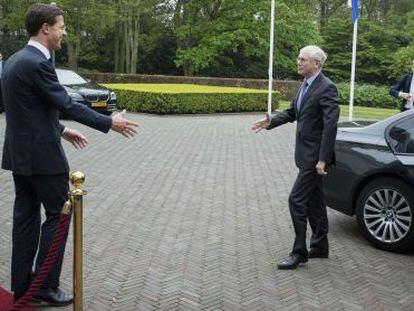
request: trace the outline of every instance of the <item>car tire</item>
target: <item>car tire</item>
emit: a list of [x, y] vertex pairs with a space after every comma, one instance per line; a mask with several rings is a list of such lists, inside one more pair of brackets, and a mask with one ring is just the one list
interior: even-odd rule
[[382, 177], [372, 181], [365, 186], [361, 192], [357, 200], [356, 211], [357, 221], [359, 226], [367, 240], [379, 248], [389, 251], [398, 252], [405, 252], [414, 248], [414, 193], [413, 188], [406, 183], [398, 179], [389, 177]]

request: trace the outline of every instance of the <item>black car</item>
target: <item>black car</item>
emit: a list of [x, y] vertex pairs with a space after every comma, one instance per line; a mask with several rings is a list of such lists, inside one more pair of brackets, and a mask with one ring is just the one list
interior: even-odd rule
[[56, 73], [60, 82], [65, 88], [72, 99], [89, 107], [103, 114], [110, 115], [117, 109], [117, 101], [116, 94], [104, 87], [90, 82], [90, 80], [84, 78], [73, 71], [64, 69], [56, 69]]
[[380, 122], [363, 124], [348, 122], [339, 125], [335, 148], [336, 164], [329, 168], [328, 173], [324, 181], [325, 198], [327, 206], [349, 215], [356, 215], [358, 224], [366, 238], [379, 248], [391, 251], [404, 252], [414, 248], [414, 111], [410, 110], [393, 116]]

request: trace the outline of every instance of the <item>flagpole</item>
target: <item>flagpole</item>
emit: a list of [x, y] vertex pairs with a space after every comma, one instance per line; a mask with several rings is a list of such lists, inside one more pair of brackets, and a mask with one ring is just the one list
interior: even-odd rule
[[275, 0], [271, 0], [271, 15], [270, 36], [270, 41], [269, 62], [269, 67], [268, 71], [269, 77], [268, 82], [269, 80], [268, 89], [268, 107], [267, 111], [269, 116], [271, 115], [272, 107], [272, 96], [273, 74], [273, 65], [274, 43], [274, 22]]
[[356, 47], [357, 37], [358, 19], [356, 19], [354, 24], [353, 35], [352, 57], [351, 74], [350, 92], [349, 111], [349, 121], [352, 121], [353, 117], [354, 94], [355, 80], [355, 75], [356, 55]]

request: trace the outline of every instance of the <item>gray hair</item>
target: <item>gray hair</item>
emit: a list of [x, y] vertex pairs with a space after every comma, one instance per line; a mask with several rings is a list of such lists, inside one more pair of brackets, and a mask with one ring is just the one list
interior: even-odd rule
[[321, 68], [323, 66], [327, 58], [327, 56], [325, 52], [319, 47], [314, 45], [304, 46], [300, 51], [300, 54], [306, 54], [309, 58], [314, 60], [319, 61]]

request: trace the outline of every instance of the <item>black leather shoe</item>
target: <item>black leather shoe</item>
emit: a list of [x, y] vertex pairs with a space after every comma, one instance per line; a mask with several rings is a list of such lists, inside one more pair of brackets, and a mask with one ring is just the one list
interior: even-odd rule
[[304, 263], [308, 261], [308, 256], [298, 254], [294, 253], [290, 253], [288, 258], [284, 260], [277, 264], [278, 269], [283, 270], [295, 269], [299, 264], [300, 263]]
[[329, 256], [329, 250], [327, 249], [318, 248], [314, 247], [316, 248], [311, 248], [309, 252], [309, 258], [328, 258]]
[[69, 294], [67, 294], [63, 292], [58, 288], [50, 288], [48, 289], [42, 289], [33, 297], [32, 302], [35, 304], [45, 305], [52, 306], [65, 306], [73, 303], [73, 296]]

